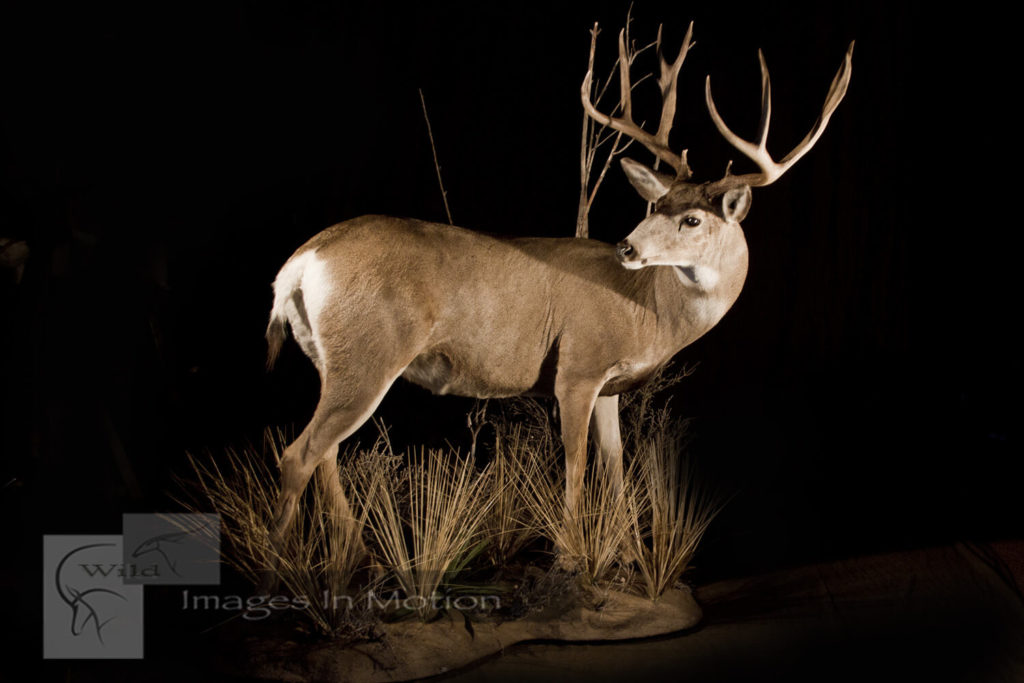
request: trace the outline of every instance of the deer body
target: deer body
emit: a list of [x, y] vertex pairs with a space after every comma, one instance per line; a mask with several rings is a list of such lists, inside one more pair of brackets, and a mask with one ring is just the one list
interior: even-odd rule
[[[491, 398], [529, 394], [552, 395], [559, 375], [599, 386], [603, 396], [633, 388], [683, 348], [712, 328], [738, 296], [746, 271], [746, 246], [738, 230], [735, 260], [710, 289], [703, 289], [674, 268], [624, 269], [611, 245], [588, 239], [527, 238], [502, 239], [452, 226], [379, 216], [364, 216], [329, 228], [302, 246], [289, 260], [276, 284], [270, 334], [272, 345], [282, 342], [285, 320], [295, 329], [315, 328], [311, 358], [321, 374], [339, 365], [367, 369], [373, 374], [398, 374], [436, 393]], [[369, 348], [349, 341], [359, 328], [374, 336]], [[299, 278], [289, 277], [289, 265], [298, 261], [304, 268]], [[308, 287], [321, 289], [308, 296]]]
[[[724, 269], [718, 261], [691, 264], [699, 271], [715, 272], [713, 287], [695, 281], [677, 267], [626, 269], [613, 246], [589, 239], [526, 238], [503, 239], [452, 226], [381, 216], [363, 216], [326, 229], [297, 250], [278, 274], [268, 333], [271, 360], [283, 342], [287, 324], [320, 373], [321, 398], [312, 421], [282, 457], [282, 503], [277, 526], [288, 526], [299, 494], [317, 465], [334, 466], [337, 445], [368, 420], [394, 381], [401, 376], [436, 393], [488, 398], [531, 394], [554, 395], [559, 402], [568, 473], [567, 502], [573, 505], [582, 482], [589, 422], [593, 418], [600, 453], [611, 466], [616, 487], [621, 485], [621, 444], [617, 421], [617, 394], [640, 384], [678, 351], [711, 329], [737, 298], [746, 274], [746, 245], [738, 223], [722, 223], [732, 255]], [[345, 507], [340, 486], [335, 501]]]
[[[673, 177], [628, 159], [621, 160], [627, 178], [654, 210], [617, 246], [576, 238], [498, 238], [452, 226], [381, 216], [366, 216], [335, 225], [312, 238], [285, 263], [274, 282], [274, 301], [267, 333], [271, 364], [285, 339], [287, 325], [319, 371], [322, 394], [311, 421], [281, 457], [281, 487], [272, 539], [279, 549], [294, 517], [297, 501], [316, 467], [328, 468], [333, 511], [343, 518], [350, 514], [336, 470], [338, 444], [366, 422], [399, 376], [439, 393], [484, 398], [532, 394], [553, 395], [558, 402], [566, 465], [566, 511], [573, 513], [582, 488], [588, 435], [592, 432], [615, 489], [622, 489], [622, 450], [618, 416], [618, 394], [640, 384], [677, 353], [712, 328], [739, 297], [747, 271], [747, 247], [740, 223], [750, 207], [751, 188], [773, 183], [814, 145], [848, 88], [853, 44], [834, 80], [821, 115], [806, 138], [778, 163], [765, 149], [770, 113], [770, 85], [762, 56], [762, 121], [757, 144], [739, 138], [727, 128], [713, 105], [709, 81], [705, 92], [709, 113], [725, 139], [761, 168], [759, 173], [726, 176], [713, 182], [693, 183], [685, 151], [678, 155], [667, 146], [674, 109], [676, 76], [691, 44], [692, 24], [671, 67], [661, 58], [662, 118], [657, 134], [649, 134], [632, 121], [628, 68], [620, 70], [622, 118], [601, 114], [590, 100], [590, 71], [580, 91], [584, 109], [592, 119], [640, 142], [676, 172]], [[620, 33], [620, 66], [630, 62]]]

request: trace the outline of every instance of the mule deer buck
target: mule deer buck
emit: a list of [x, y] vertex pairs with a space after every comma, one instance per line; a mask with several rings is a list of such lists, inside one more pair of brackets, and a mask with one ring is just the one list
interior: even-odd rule
[[683, 348], [709, 331], [738, 299], [747, 272], [748, 252], [741, 224], [751, 204], [751, 188], [772, 184], [815, 145], [845, 93], [851, 76], [852, 42], [832, 83], [820, 115], [807, 136], [778, 163], [765, 150], [771, 109], [768, 71], [761, 55], [762, 109], [756, 143], [741, 139], [726, 126], [713, 103], [708, 79], [705, 96], [709, 113], [720, 133], [760, 171], [693, 184], [686, 152], [674, 153], [667, 144], [675, 110], [677, 75], [691, 45], [692, 23], [672, 65], [660, 56], [662, 108], [658, 132], [651, 134], [633, 122], [628, 62], [620, 33], [620, 116], [601, 114], [590, 99], [592, 70], [586, 74], [580, 94], [589, 117], [637, 141], [676, 172], [669, 176], [626, 158], [620, 162], [631, 184], [655, 209], [617, 246], [582, 238], [497, 238], [457, 227], [403, 218], [363, 216], [327, 228], [296, 250], [277, 275], [267, 336], [271, 366], [286, 336], [286, 325], [319, 372], [322, 394], [311, 421], [281, 457], [281, 488], [272, 537], [280, 545], [293, 521], [299, 497], [317, 466], [331, 471], [331, 501], [343, 515], [349, 510], [335, 469], [339, 444], [369, 419], [393, 383], [401, 376], [436, 393], [478, 397], [508, 397], [526, 394], [554, 395], [559, 406], [566, 467], [566, 510], [575, 509], [583, 483], [589, 428], [615, 487], [623, 486], [617, 395], [640, 385]]

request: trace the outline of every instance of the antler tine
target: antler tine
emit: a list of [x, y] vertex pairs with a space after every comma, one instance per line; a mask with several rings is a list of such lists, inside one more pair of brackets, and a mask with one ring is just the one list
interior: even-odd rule
[[817, 141], [823, 132], [830, 118], [844, 97], [848, 88], [852, 70], [852, 54], [854, 49], [855, 41], [851, 41], [843, 62], [832, 82], [822, 111], [812, 128], [798, 146], [780, 162], [791, 164], [803, 156]]
[[631, 94], [632, 88], [630, 76], [630, 65], [625, 40], [625, 29], [620, 29], [618, 37], [619, 65], [620, 95], [620, 106], [623, 112], [623, 116], [624, 120], [634, 125], [632, 117], [632, 109]]
[[[696, 44], [692, 42], [693, 20], [689, 25], [678, 54], [676, 58], [670, 66], [665, 59], [662, 52], [662, 25], [659, 26], [656, 44], [660, 67], [660, 75], [658, 81], [662, 98], [662, 108], [658, 131], [654, 137], [667, 148], [669, 147], [669, 136], [674, 120], [676, 112], [677, 88], [678, 76], [689, 49]], [[687, 150], [682, 150], [680, 157], [683, 165], [678, 169], [678, 177], [684, 181], [693, 175], [687, 163]]]
[[760, 168], [760, 173], [756, 173], [733, 176], [728, 173], [721, 180], [709, 184], [709, 194], [716, 194], [737, 185], [768, 186], [780, 177], [812, 148], [824, 131], [830, 118], [845, 95], [851, 78], [854, 42], [851, 42], [841, 65], [833, 80], [821, 112], [811, 129], [801, 142], [777, 163], [772, 159], [766, 148], [771, 112], [770, 79], [763, 53], [758, 51], [762, 74], [762, 105], [757, 144], [741, 138], [729, 129], [718, 112], [711, 95], [710, 76], [706, 79], [706, 100], [709, 113], [719, 131], [731, 145], [750, 159]]
[[641, 143], [659, 159], [675, 169], [680, 179], [690, 178], [691, 172], [687, 164], [685, 149], [681, 155], [673, 152], [667, 143], [676, 107], [675, 101], [676, 85], [679, 71], [688, 50], [693, 44], [691, 40], [693, 26], [691, 22], [679, 54], [670, 67], [661, 56], [660, 27], [658, 38], [658, 50], [661, 63], [661, 75], [658, 80], [663, 99], [662, 112], [658, 132], [654, 135], [642, 129], [632, 118], [631, 85], [629, 70], [630, 66], [625, 37], [625, 29], [620, 31], [618, 40], [619, 58], [620, 106], [623, 114], [618, 118], [599, 112], [591, 100], [591, 88], [593, 76], [594, 46], [592, 41], [588, 70], [581, 87], [581, 100], [586, 113], [599, 123], [622, 133]]
[[[758, 53], [761, 70], [762, 101], [758, 132], [758, 142], [755, 144], [741, 138], [728, 128], [718, 111], [714, 103], [710, 87], [710, 74], [706, 79], [706, 99], [709, 112], [717, 128], [730, 144], [752, 160], [761, 168], [764, 174], [770, 174], [777, 166], [767, 152], [766, 147], [767, 136], [770, 124], [771, 108], [770, 78], [763, 52], [759, 49]], [[745, 177], [754, 175], [749, 173]]]
[[770, 126], [771, 112], [771, 87], [769, 74], [763, 52], [760, 48], [758, 54], [762, 77], [762, 111], [760, 120], [758, 133], [759, 137], [758, 148], [765, 151], [768, 132]]

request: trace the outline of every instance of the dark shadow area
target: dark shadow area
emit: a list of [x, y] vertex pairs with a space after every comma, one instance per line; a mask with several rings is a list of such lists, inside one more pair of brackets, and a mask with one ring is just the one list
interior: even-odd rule
[[955, 546], [864, 557], [846, 561], [805, 566], [750, 578], [712, 583], [699, 589], [697, 595], [706, 612], [702, 625], [683, 634], [640, 642], [575, 645], [539, 644], [516, 646], [499, 658], [443, 679], [452, 681], [563, 680], [615, 681], [635, 677], [645, 680], [676, 680], [680, 677], [718, 681], [855, 681], [870, 680], [1007, 681], [1019, 680], [1024, 663], [1018, 644], [1024, 632], [1024, 605], [1014, 582], [1002, 576], [982, 558], [992, 549]]

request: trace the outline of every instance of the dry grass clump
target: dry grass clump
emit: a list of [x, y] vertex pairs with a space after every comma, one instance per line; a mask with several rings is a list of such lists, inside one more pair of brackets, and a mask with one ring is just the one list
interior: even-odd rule
[[[395, 455], [384, 431], [372, 448], [347, 450], [335, 475], [320, 467], [304, 495], [293, 531], [279, 556], [269, 532], [278, 495], [278, 463], [287, 440], [280, 431], [267, 437], [268, 449], [228, 449], [221, 457], [190, 458], [193, 474], [185, 509], [196, 512], [214, 511], [221, 516], [225, 561], [246, 579], [257, 585], [268, 567], [278, 566], [281, 587], [296, 596], [343, 596], [341, 602], [312, 599], [301, 613], [310, 618], [314, 630], [332, 635], [367, 627], [371, 606], [378, 616], [412, 613], [427, 621], [438, 613], [443, 597], [474, 588], [459, 585], [460, 574], [486, 563], [498, 581], [506, 581], [508, 573], [537, 571], [535, 550], [547, 538], [557, 555], [557, 568], [577, 574], [583, 587], [613, 589], [612, 575], [633, 577], [627, 585], [656, 600], [684, 574], [702, 537], [721, 507], [683, 455], [685, 428], [671, 422], [666, 408], [657, 408], [656, 393], [680, 380], [686, 373], [660, 378], [623, 403], [623, 438], [629, 456], [623, 491], [616, 494], [599, 458], [591, 457], [577, 511], [568, 514], [564, 505], [565, 479], [561, 442], [548, 410], [535, 400], [520, 400], [487, 420], [494, 433], [492, 457], [482, 469], [455, 451], [416, 450], [410, 455]], [[326, 477], [339, 476], [353, 517], [342, 517]], [[365, 598], [384, 591], [401, 596], [400, 610]]]
[[520, 495], [545, 536], [553, 542], [560, 568], [580, 573], [587, 583], [594, 584], [605, 578], [616, 564], [630, 531], [627, 500], [629, 496], [615, 493], [610, 481], [599, 465], [589, 470], [575, 511], [567, 511], [564, 502], [565, 482], [564, 465], [560, 462], [550, 462], [547, 466], [519, 479]]
[[546, 476], [552, 467], [557, 465], [557, 451], [552, 440], [553, 432], [530, 422], [500, 419], [492, 421], [495, 434], [493, 453], [489, 466], [491, 471], [491, 484], [494, 500], [484, 526], [490, 540], [486, 549], [487, 557], [494, 566], [503, 566], [509, 563], [526, 547], [542, 536], [544, 525], [538, 518], [528, 496], [524, 496], [524, 483]]
[[421, 450], [414, 454], [404, 469], [402, 487], [395, 486], [386, 474], [361, 468], [356, 475], [364, 479], [359, 486], [368, 514], [368, 532], [381, 565], [395, 579], [405, 597], [401, 604], [413, 610], [424, 620], [437, 614], [441, 585], [452, 580], [455, 576], [489, 539], [483, 531], [485, 520], [495, 500], [490, 467], [477, 471], [471, 458], [452, 453]]
[[720, 499], [698, 479], [691, 461], [683, 455], [684, 429], [667, 424], [649, 436], [641, 446], [634, 462], [636, 466], [628, 498], [629, 554], [641, 580], [644, 592], [650, 599], [655, 600], [676, 583], [687, 568], [704, 533], [722, 507]]
[[225, 562], [252, 584], [257, 585], [268, 567], [277, 566], [281, 588], [293, 595], [309, 598], [302, 613], [308, 616], [315, 630], [334, 635], [351, 628], [358, 616], [346, 602], [319, 599], [326, 591], [335, 597], [353, 592], [352, 580], [362, 564], [366, 553], [359, 536], [368, 512], [348, 491], [356, 519], [342, 519], [337, 515], [326, 479], [330, 474], [321, 468], [317, 470], [303, 497], [302, 513], [298, 515], [287, 543], [279, 552], [271, 541], [270, 530], [279, 489], [277, 468], [286, 440], [283, 432], [268, 432], [266, 441], [271, 457], [266, 457], [254, 448], [238, 450], [229, 447], [220, 458], [188, 456], [195, 477], [189, 492], [180, 501], [192, 512], [207, 512], [212, 510], [220, 515]]

